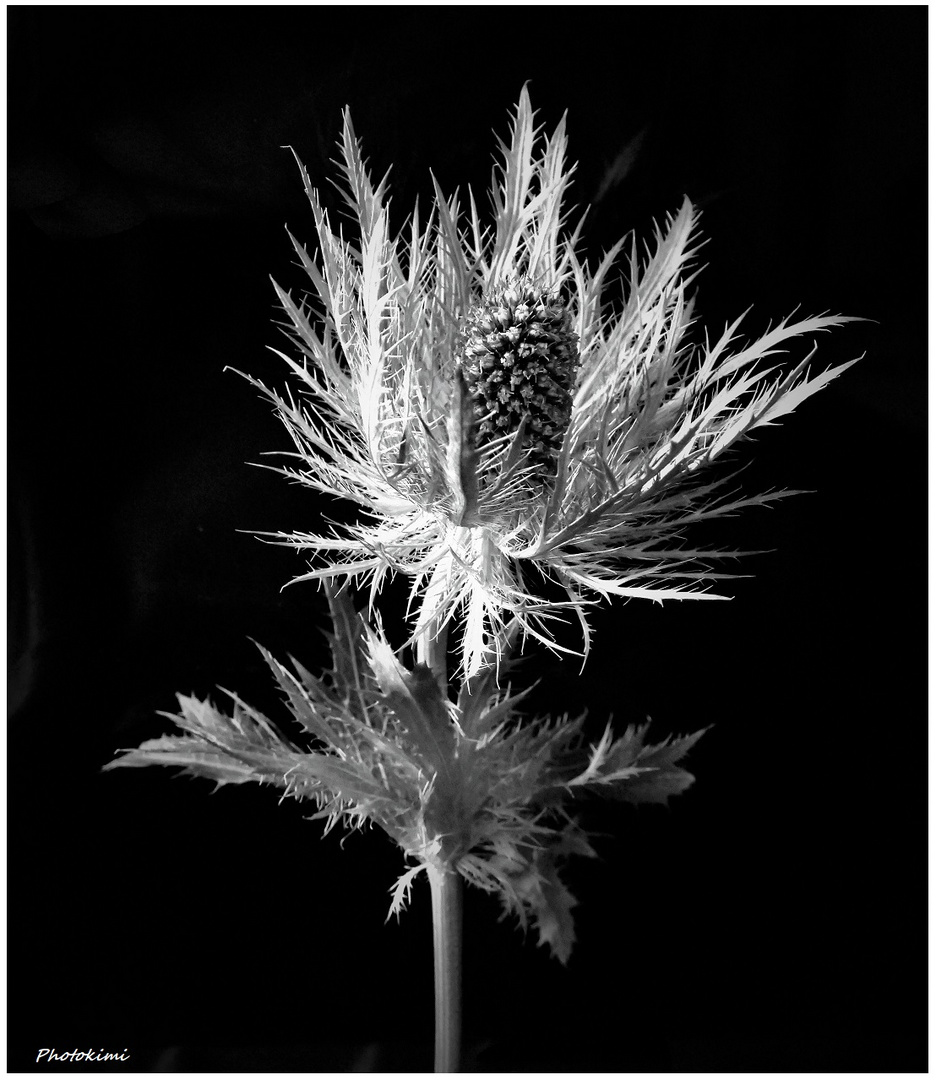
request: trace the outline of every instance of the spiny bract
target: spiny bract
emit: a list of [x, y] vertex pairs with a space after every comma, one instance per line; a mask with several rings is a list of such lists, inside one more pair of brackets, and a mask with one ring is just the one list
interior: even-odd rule
[[[294, 464], [279, 470], [305, 485], [358, 504], [359, 520], [331, 531], [277, 533], [278, 541], [313, 554], [312, 569], [295, 580], [370, 579], [372, 602], [389, 572], [411, 577], [412, 639], [459, 625], [463, 674], [470, 675], [500, 653], [512, 625], [556, 648], [551, 623], [569, 609], [579, 615], [588, 652], [587, 605], [601, 597], [714, 598], [705, 583], [721, 576], [706, 563], [712, 556], [741, 554], [683, 546], [686, 527], [780, 495], [742, 497], [724, 491], [725, 479], [705, 474], [743, 436], [784, 416], [851, 365], [809, 375], [809, 356], [784, 370], [762, 363], [782, 352], [791, 338], [837, 327], [849, 319], [831, 315], [783, 320], [751, 344], [740, 344], [738, 319], [713, 341], [690, 337], [697, 213], [687, 199], [641, 258], [634, 243], [626, 253], [624, 296], [607, 286], [626, 244], [622, 239], [592, 268], [576, 254], [580, 227], [568, 231], [562, 205], [569, 181], [564, 120], [549, 139], [537, 128], [525, 89], [492, 182], [493, 219], [485, 224], [469, 190], [466, 209], [436, 188], [428, 221], [415, 212], [398, 236], [392, 235], [384, 181], [373, 186], [346, 111], [342, 139], [343, 173], [357, 235], [335, 231], [306, 171], [302, 170], [318, 236], [318, 258], [293, 241], [314, 292], [311, 306], [276, 288], [302, 361], [285, 356], [299, 393], [282, 396], [251, 379], [272, 401], [295, 443]], [[540, 586], [543, 577], [560, 585], [559, 599]]]

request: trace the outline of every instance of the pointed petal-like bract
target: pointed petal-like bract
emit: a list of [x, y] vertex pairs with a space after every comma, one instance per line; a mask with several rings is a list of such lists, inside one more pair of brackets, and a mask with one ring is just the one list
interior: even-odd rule
[[[297, 580], [369, 580], [372, 601], [390, 573], [410, 576], [416, 636], [429, 624], [456, 629], [465, 675], [501, 655], [508, 625], [556, 649], [554, 623], [571, 609], [579, 618], [588, 644], [586, 610], [592, 598], [713, 599], [710, 582], [732, 574], [712, 572], [709, 564], [720, 552], [683, 548], [682, 536], [695, 521], [730, 512], [715, 499], [709, 469], [744, 436], [785, 416], [847, 369], [848, 363], [810, 376], [806, 361], [780, 369], [776, 364], [792, 343], [851, 321], [839, 316], [786, 319], [750, 343], [739, 344], [739, 318], [713, 343], [693, 329], [696, 318], [689, 290], [697, 271], [699, 213], [688, 200], [658, 228], [644, 252], [622, 240], [592, 269], [577, 254], [578, 229], [568, 231], [563, 207], [572, 171], [567, 165], [564, 120], [550, 137], [539, 127], [524, 88], [494, 169], [491, 222], [483, 223], [474, 195], [447, 198], [433, 179], [433, 205], [394, 234], [388, 212], [387, 179], [372, 184], [347, 110], [341, 140], [342, 191], [356, 227], [337, 232], [305, 170], [301, 174], [312, 206], [319, 258], [294, 245], [313, 286], [314, 309], [276, 289], [302, 362], [287, 360], [299, 395], [281, 395], [251, 380], [273, 402], [296, 447], [286, 476], [361, 507], [362, 518], [327, 535], [301, 531], [277, 534], [281, 542], [318, 557]], [[547, 392], [514, 370], [513, 342], [550, 349], [551, 329], [538, 326], [526, 342], [529, 314], [499, 325], [495, 298], [514, 285], [555, 299], [557, 322], [570, 326], [581, 363], [565, 365], [574, 384], [555, 391], [572, 409], [541, 443], [537, 468], [524, 454], [537, 413], [532, 395]], [[509, 427], [505, 438], [478, 440], [493, 418], [466, 413], [461, 360], [470, 315], [477, 369], [472, 376]], [[560, 583], [568, 600], [557, 604], [525, 568]], [[731, 510], [765, 501], [757, 495], [731, 502]], [[612, 282], [623, 257], [624, 293]]]

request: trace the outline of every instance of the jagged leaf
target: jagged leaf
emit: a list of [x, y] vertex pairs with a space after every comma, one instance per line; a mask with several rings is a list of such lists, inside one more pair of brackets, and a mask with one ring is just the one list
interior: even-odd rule
[[407, 671], [397, 659], [388, 643], [368, 627], [367, 632], [370, 665], [384, 698], [405, 729], [415, 748], [435, 772], [447, 777], [454, 756], [455, 728], [450, 719], [446, 700], [432, 671], [424, 665], [417, 665], [412, 672]]
[[178, 695], [180, 714], [164, 714], [187, 732], [185, 736], [166, 736], [145, 742], [135, 750], [123, 751], [123, 756], [106, 765], [105, 769], [157, 765], [180, 766], [186, 774], [213, 779], [219, 784], [253, 781], [270, 783], [292, 794], [320, 799], [325, 791], [346, 803], [366, 806], [382, 799], [384, 793], [365, 766], [355, 762], [343, 761], [337, 755], [300, 751], [282, 738], [265, 717], [246, 706], [235, 697], [234, 715], [227, 715], [209, 701]]
[[535, 861], [539, 879], [539, 888], [533, 904], [533, 919], [539, 935], [538, 944], [549, 946], [552, 955], [564, 965], [568, 962], [575, 941], [574, 922], [571, 912], [578, 902], [559, 877], [558, 860], [573, 854], [595, 857], [595, 853], [578, 827], [571, 823], [566, 828], [556, 843], [538, 852]]
[[193, 736], [164, 736], [145, 741], [136, 749], [120, 751], [124, 755], [103, 766], [105, 771], [121, 767], [140, 768], [158, 764], [181, 767], [185, 774], [215, 780], [219, 786], [228, 783], [238, 784], [258, 780], [254, 768], [232, 758], [222, 750], [212, 746]]
[[[363, 646], [364, 630], [361, 618], [355, 610], [351, 599], [350, 590], [346, 588], [339, 589], [329, 582], [325, 586], [332, 622], [332, 632], [327, 635], [333, 656], [332, 674], [335, 690], [340, 695], [363, 702], [368, 672]], [[303, 672], [299, 674], [304, 682]]]
[[694, 781], [693, 775], [676, 764], [698, 741], [709, 728], [703, 729], [689, 736], [670, 738], [655, 746], [645, 746], [644, 737], [649, 725], [629, 726], [621, 737], [608, 748], [605, 770], [595, 784], [601, 788], [601, 793], [610, 797], [634, 803], [648, 802], [665, 804], [671, 796], [685, 791]]
[[317, 680], [302, 682], [264, 648], [258, 645], [260, 651], [289, 703], [292, 714], [307, 731], [331, 747], [340, 746], [340, 738], [327, 718], [321, 703], [328, 702], [329, 696], [323, 685]]

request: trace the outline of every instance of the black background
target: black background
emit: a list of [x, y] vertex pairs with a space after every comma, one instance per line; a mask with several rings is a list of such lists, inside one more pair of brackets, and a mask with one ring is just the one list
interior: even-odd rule
[[421, 887], [399, 925], [382, 922], [401, 859], [382, 835], [328, 836], [267, 789], [221, 791], [156, 770], [99, 773], [115, 751], [166, 730], [174, 693], [229, 687], [281, 716], [249, 636], [314, 665], [321, 661], [322, 598], [311, 585], [279, 590], [304, 563], [237, 530], [314, 529], [324, 506], [247, 461], [287, 444], [269, 410], [226, 364], [281, 383], [270, 275], [300, 288], [283, 225], [311, 244], [313, 228], [288, 143], [325, 188], [345, 103], [377, 174], [390, 167], [399, 221], [435, 172], [445, 190], [486, 187], [496, 140], [525, 80], [547, 126], [568, 110], [577, 204], [593, 203], [585, 240], [593, 256], [631, 228], [643, 235], [686, 194], [702, 207], [708, 267], [699, 281], [699, 313], [712, 332], [750, 305], [752, 332], [795, 309], [844, 312], [873, 319], [822, 337], [820, 363], [866, 358], [786, 422], [749, 445], [748, 491], [778, 486], [815, 491], [730, 523], [731, 544], [773, 550], [746, 561], [728, 604], [614, 605], [595, 617], [597, 644], [584, 678], [575, 663], [530, 660], [540, 708], [590, 710], [592, 731], [653, 716], [659, 735], [716, 724], [691, 757], [697, 785], [668, 809], [587, 810], [604, 860], [569, 866], [580, 940], [566, 970], [498, 918], [496, 902], [478, 893], [467, 897], [465, 1043], [471, 1069], [516, 1071], [921, 1071], [926, 1068], [925, 719], [925, 8], [319, 7], [9, 8], [9, 559], [10, 603], [9, 868], [9, 1069], [31, 1069], [39, 1047], [130, 1050], [126, 1071], [424, 1069], [431, 1067], [432, 1003], [428, 889]]

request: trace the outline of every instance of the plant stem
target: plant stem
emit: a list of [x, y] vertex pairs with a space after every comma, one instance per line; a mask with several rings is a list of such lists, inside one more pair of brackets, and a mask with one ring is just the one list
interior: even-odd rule
[[448, 627], [447, 623], [440, 627], [438, 618], [432, 612], [437, 603], [437, 594], [444, 585], [444, 577], [435, 574], [424, 596], [418, 620], [422, 628], [415, 641], [416, 661], [427, 665], [436, 676], [443, 694], [447, 695], [448, 681], [447, 649]]
[[416, 662], [427, 665], [434, 673], [444, 695], [447, 693], [448, 682], [447, 673], [447, 627], [439, 630], [434, 619], [427, 628], [416, 640]]
[[461, 1023], [461, 952], [462, 930], [462, 883], [457, 872], [433, 867], [428, 870], [432, 900], [435, 995], [435, 1073], [459, 1071]]
[[[461, 1012], [462, 890], [462, 884], [457, 872], [447, 867], [428, 866], [432, 903], [435, 1011], [435, 1072], [458, 1072], [460, 1058]], [[447, 626], [440, 627], [437, 619], [430, 614], [436, 604], [436, 593], [444, 580], [438, 575], [427, 590], [419, 617], [423, 627], [415, 642], [416, 661], [431, 668], [445, 697], [448, 693]]]

